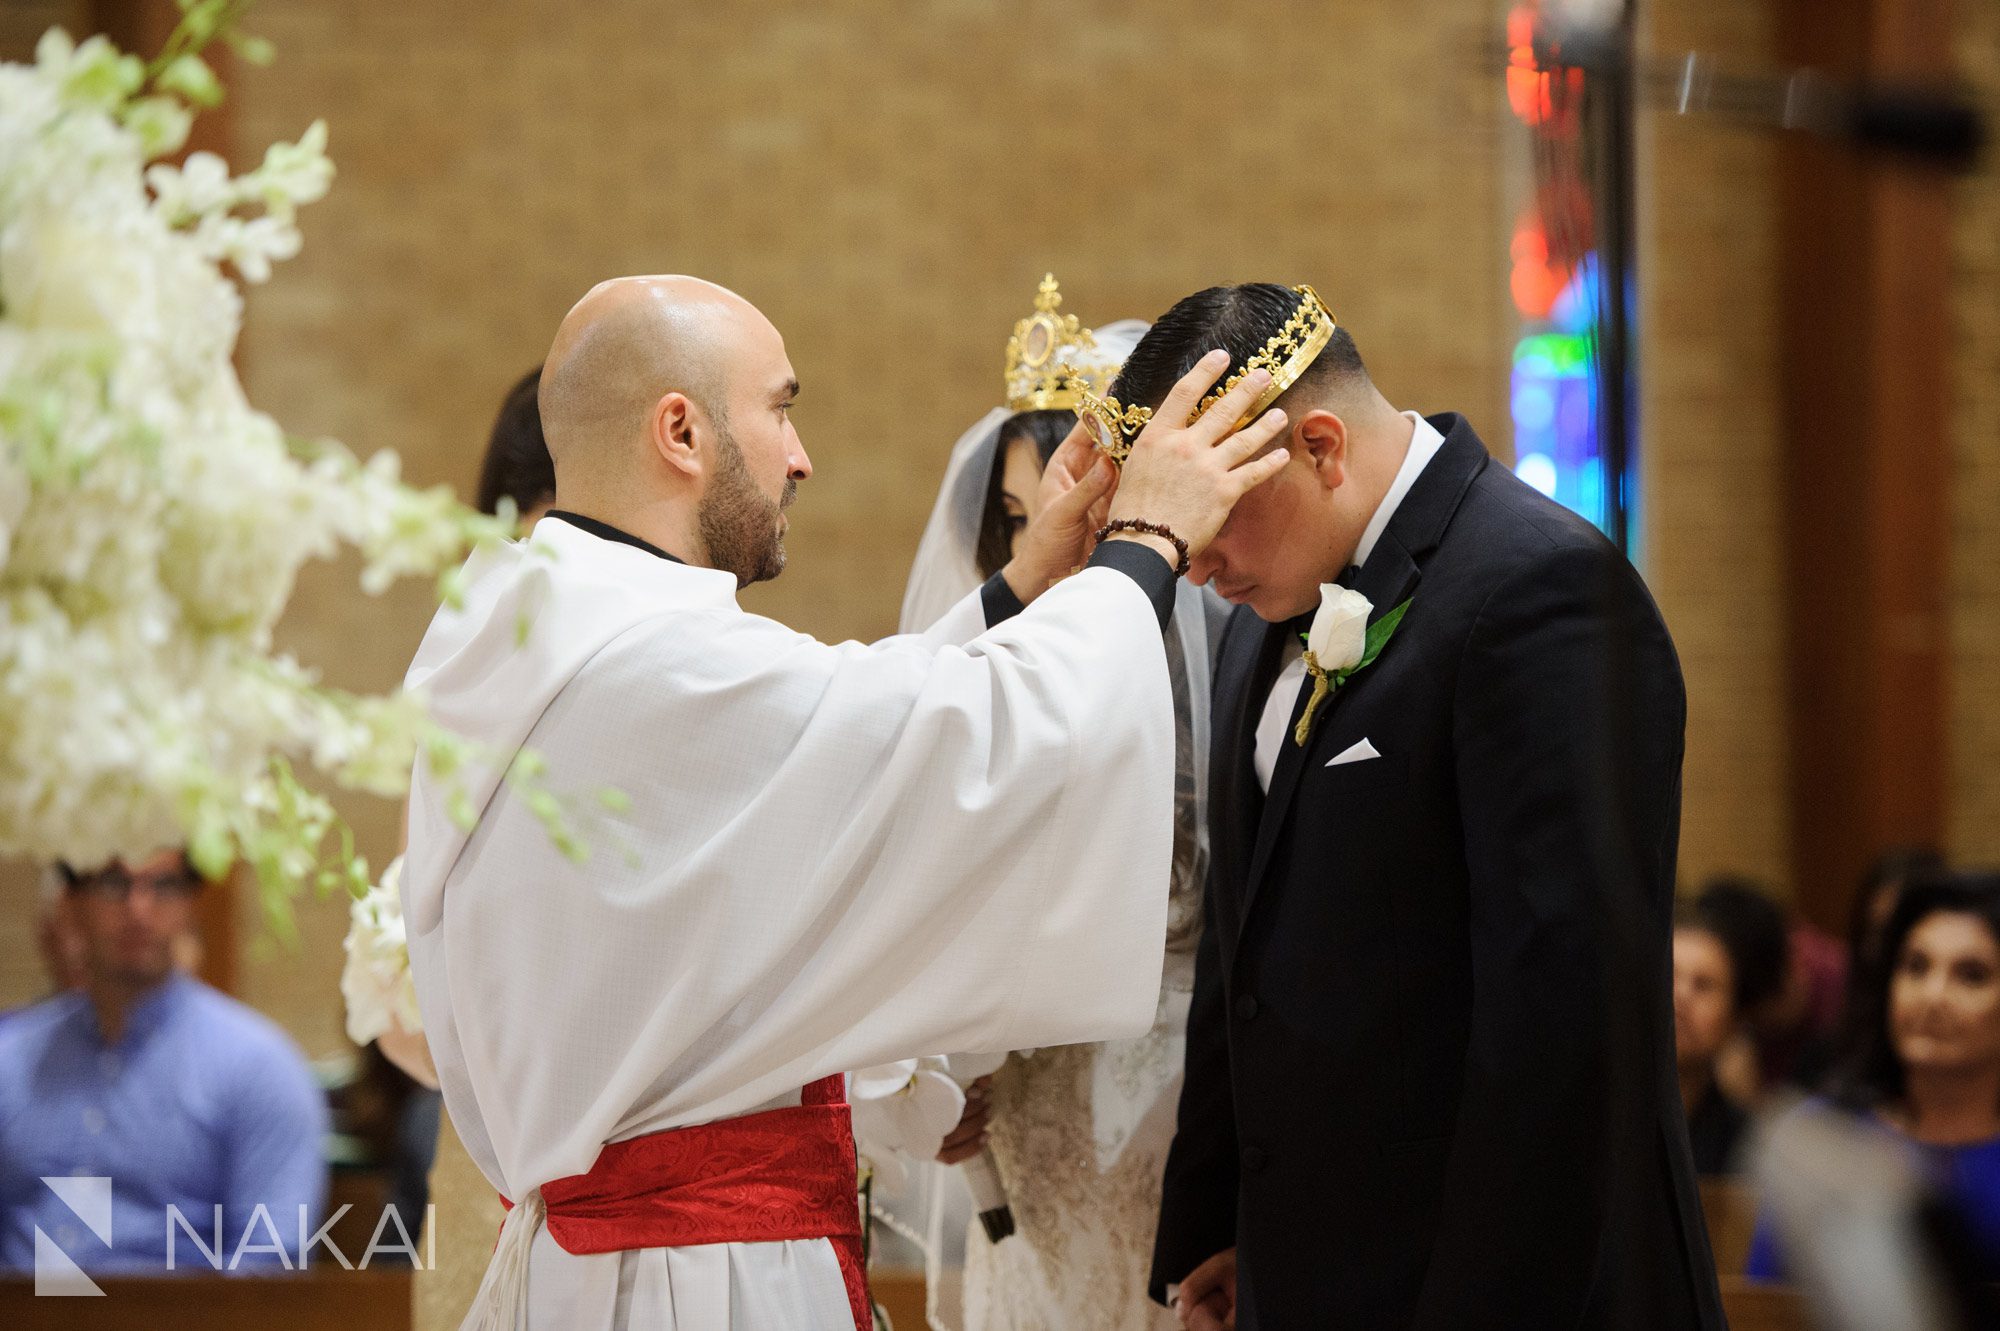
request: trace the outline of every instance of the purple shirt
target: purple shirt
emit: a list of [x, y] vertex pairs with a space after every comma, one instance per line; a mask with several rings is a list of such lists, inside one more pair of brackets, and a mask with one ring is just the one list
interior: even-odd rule
[[[273, 1022], [191, 977], [176, 974], [138, 1000], [115, 1044], [104, 1043], [90, 1001], [82, 994], [63, 994], [19, 1011], [0, 1024], [0, 1269], [33, 1270], [37, 1228], [88, 1273], [165, 1271], [171, 1228], [175, 1271], [209, 1272], [212, 1262], [188, 1231], [219, 1256], [224, 1269], [250, 1270], [278, 1268], [298, 1258], [302, 1206], [309, 1237], [322, 1221], [328, 1177], [323, 1152], [329, 1121], [325, 1099], [301, 1053]], [[41, 1180], [48, 1176], [110, 1177], [112, 1203], [109, 1245]], [[216, 1206], [222, 1206], [221, 1249], [216, 1250]], [[170, 1221], [170, 1205], [186, 1218], [186, 1229]]]

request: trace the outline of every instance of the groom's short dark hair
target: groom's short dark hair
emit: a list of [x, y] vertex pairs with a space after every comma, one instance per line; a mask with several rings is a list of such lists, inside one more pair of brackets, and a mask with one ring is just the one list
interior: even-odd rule
[[[1124, 363], [1112, 392], [1122, 404], [1155, 407], [1204, 354], [1220, 346], [1231, 354], [1231, 375], [1275, 335], [1299, 308], [1300, 296], [1293, 288], [1268, 282], [1206, 288], [1182, 299], [1156, 321]], [[1328, 344], [1294, 387], [1320, 388], [1366, 381], [1367, 373], [1353, 340], [1344, 328], [1336, 327]]]

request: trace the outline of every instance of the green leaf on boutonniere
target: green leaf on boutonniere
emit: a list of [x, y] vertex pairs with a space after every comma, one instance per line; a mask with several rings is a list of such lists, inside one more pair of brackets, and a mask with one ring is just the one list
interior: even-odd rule
[[1365, 635], [1363, 656], [1359, 662], [1349, 670], [1341, 673], [1339, 679], [1343, 681], [1353, 673], [1373, 663], [1386, 645], [1413, 601], [1407, 600], [1369, 626]]
[[1313, 682], [1313, 688], [1305, 709], [1294, 729], [1294, 742], [1301, 747], [1307, 743], [1321, 704], [1354, 674], [1373, 663], [1387, 644], [1412, 603], [1413, 599], [1403, 602], [1366, 629], [1363, 655], [1355, 665], [1330, 675], [1319, 667], [1309, 650], [1305, 656], [1306, 665]]

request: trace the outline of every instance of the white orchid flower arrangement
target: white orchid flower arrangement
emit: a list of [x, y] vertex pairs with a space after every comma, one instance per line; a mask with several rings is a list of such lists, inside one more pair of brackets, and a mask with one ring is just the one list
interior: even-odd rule
[[[301, 245], [295, 210], [323, 196], [334, 178], [321, 122], [241, 176], [208, 153], [172, 165], [198, 110], [220, 100], [222, 89], [200, 52], [217, 39], [255, 63], [270, 52], [235, 29], [246, 0], [180, 0], [183, 18], [162, 55], [147, 64], [95, 36], [79, 44], [58, 29], [41, 39], [33, 64], [0, 64], [0, 852], [87, 865], [183, 842], [204, 875], [220, 876], [241, 860], [255, 869], [273, 931], [293, 937], [290, 904], [305, 889], [368, 895], [372, 876], [323, 789], [401, 796], [419, 755], [444, 777], [479, 754], [429, 721], [421, 697], [343, 693], [273, 646], [273, 631], [305, 560], [357, 550], [368, 594], [410, 574], [438, 577], [442, 596], [471, 546], [514, 536], [515, 514], [480, 515], [444, 489], [406, 486], [392, 451], [361, 461], [339, 444], [299, 442], [248, 402], [233, 365], [245, 284], [260, 283]], [[542, 769], [526, 754], [512, 772], [565, 852], [582, 857], [571, 805], [541, 786]]]

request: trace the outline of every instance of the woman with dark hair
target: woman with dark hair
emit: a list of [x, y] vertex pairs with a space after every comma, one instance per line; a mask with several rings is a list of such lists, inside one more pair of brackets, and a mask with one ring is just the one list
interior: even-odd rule
[[1737, 1145], [1748, 1120], [1744, 1110], [1717, 1084], [1717, 1060], [1738, 1027], [1745, 1005], [1738, 977], [1743, 970], [1726, 929], [1693, 904], [1683, 904], [1676, 908], [1672, 946], [1676, 1061], [1696, 1172], [1705, 1177], [1733, 1172]]
[[1013, 413], [1000, 424], [980, 515], [975, 558], [982, 579], [999, 571], [1012, 556], [1016, 540], [1039, 510], [1039, 486], [1046, 464], [1077, 422], [1074, 411], [1053, 409], [1031, 409]]
[[1942, 855], [1929, 848], [1901, 847], [1881, 853], [1864, 874], [1850, 906], [1845, 955], [1845, 982], [1837, 1030], [1807, 1046], [1800, 1054], [1795, 1070], [1797, 1084], [1817, 1089], [1835, 1072], [1842, 1055], [1859, 1044], [1867, 1019], [1865, 997], [1878, 981], [1874, 973], [1883, 963], [1881, 953], [1884, 931], [1906, 884], [1915, 878], [1940, 876], [1946, 869]]
[[[1851, 973], [1873, 968], [1879, 960], [1883, 936], [1905, 886], [1914, 879], [1939, 877], [1947, 870], [1943, 858], [1934, 848], [1900, 847], [1882, 853], [1871, 865], [1863, 877], [1850, 908], [1848, 938]], [[1865, 986], [1864, 978], [1856, 973], [1853, 987], [1858, 994]]]
[[1727, 876], [1712, 880], [1697, 897], [1697, 905], [1732, 942], [1742, 994], [1742, 1028], [1755, 1052], [1755, 1067], [1726, 1059], [1731, 1071], [1724, 1078], [1744, 1104], [1755, 1104], [1768, 1090], [1784, 1084], [1817, 1087], [1839, 1025], [1848, 987], [1845, 948], [1835, 939], [1801, 919], [1790, 917], [1769, 888], [1747, 878]]
[[507, 392], [493, 425], [478, 482], [476, 505], [483, 513], [496, 513], [503, 498], [513, 501], [525, 530], [553, 504], [555, 493], [555, 472], [543, 433], [538, 407], [538, 386], [541, 370], [539, 366], [522, 376]]
[[[1832, 1098], [1842, 1107], [1869, 1120], [1907, 1145], [1931, 1179], [1939, 1195], [1956, 1210], [1980, 1262], [1982, 1280], [2000, 1280], [2000, 873], [1922, 876], [1907, 884], [1882, 934], [1882, 964], [1865, 975], [1858, 1043], [1847, 1053]], [[1767, 1218], [1759, 1223], [1747, 1270], [1752, 1279], [1783, 1279], [1783, 1258]]]

